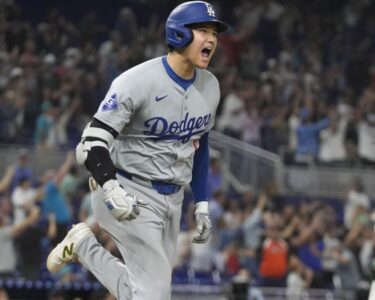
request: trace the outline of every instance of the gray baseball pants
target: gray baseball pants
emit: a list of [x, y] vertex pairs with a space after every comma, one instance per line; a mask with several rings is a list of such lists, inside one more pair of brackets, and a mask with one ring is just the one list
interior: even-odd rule
[[103, 193], [101, 188], [92, 193], [92, 203], [94, 215], [100, 226], [111, 235], [122, 255], [124, 262], [113, 256], [98, 243], [96, 239], [92, 237], [82, 240], [77, 247], [77, 253], [80, 263], [86, 268], [119, 300], [171, 300], [171, 285], [172, 271], [175, 257], [177, 237], [179, 230], [183, 197], [183, 187], [177, 193], [170, 195], [162, 195], [156, 192], [148, 182], [134, 182], [118, 175], [119, 182], [126, 190], [147, 203], [145, 207], [140, 207], [140, 214], [136, 220], [119, 222], [112, 216], [102, 200]]

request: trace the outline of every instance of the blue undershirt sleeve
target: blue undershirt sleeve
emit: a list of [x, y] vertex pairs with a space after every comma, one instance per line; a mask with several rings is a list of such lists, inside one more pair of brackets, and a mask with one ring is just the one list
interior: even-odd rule
[[205, 133], [200, 139], [200, 145], [194, 156], [193, 168], [192, 173], [192, 180], [190, 184], [195, 202], [208, 201], [208, 191], [207, 187], [209, 164], [209, 152], [208, 137], [208, 133]]

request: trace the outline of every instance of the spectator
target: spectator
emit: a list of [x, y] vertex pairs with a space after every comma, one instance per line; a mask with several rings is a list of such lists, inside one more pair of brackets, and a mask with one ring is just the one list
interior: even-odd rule
[[56, 218], [57, 228], [57, 233], [55, 238], [52, 242], [53, 245], [55, 245], [63, 239], [67, 232], [72, 220], [71, 221], [72, 216], [71, 209], [65, 198], [63, 197], [58, 188], [60, 183], [71, 167], [74, 161], [74, 156], [72, 151], [69, 151], [66, 156], [65, 160], [57, 171], [52, 169], [46, 171], [41, 180], [44, 190], [44, 196], [41, 202], [42, 212], [44, 218], [47, 219], [50, 214], [54, 214]]
[[225, 224], [226, 224], [226, 228], [236, 230], [239, 228], [242, 222], [242, 212], [241, 210], [239, 201], [236, 199], [229, 199], [226, 204], [225, 211], [223, 216]]
[[43, 150], [49, 148], [49, 137], [56, 123], [60, 109], [56, 103], [52, 103], [47, 101], [42, 104], [42, 113], [38, 116], [34, 133], [34, 140], [36, 145], [39, 150]]
[[321, 162], [328, 163], [342, 162], [346, 160], [346, 150], [344, 141], [347, 124], [347, 121], [343, 119], [339, 120], [332, 120], [328, 128], [325, 129], [320, 132], [320, 142], [319, 159]]
[[336, 247], [332, 249], [331, 256], [335, 261], [337, 265], [335, 273], [340, 280], [341, 284], [341, 288], [345, 290], [356, 290], [360, 287], [358, 285], [361, 279], [361, 277], [357, 261], [352, 252], [348, 249], [341, 243], [337, 243]]
[[364, 190], [364, 188], [362, 184], [359, 180], [355, 180], [349, 190], [346, 196], [345, 206], [344, 207], [344, 223], [346, 227], [348, 229], [352, 227], [353, 223], [353, 218], [356, 210], [360, 206], [367, 210], [370, 208], [370, 201], [369, 197]]
[[247, 103], [246, 114], [243, 119], [242, 128], [242, 134], [241, 139], [246, 142], [252, 145], [257, 146], [261, 146], [261, 126], [262, 120], [255, 99], [248, 99]]
[[252, 202], [247, 204], [244, 210], [244, 220], [242, 224], [243, 238], [244, 250], [243, 248], [241, 259], [241, 263], [242, 267], [250, 271], [254, 278], [258, 278], [258, 264], [257, 266], [258, 257], [257, 253], [261, 245], [261, 234], [262, 214], [266, 206], [267, 198], [264, 194], [260, 194], [256, 207], [251, 207], [253, 206]]
[[11, 198], [14, 210], [14, 223], [17, 224], [24, 220], [31, 207], [35, 206], [42, 196], [43, 190], [39, 188], [39, 190], [32, 187], [31, 179], [29, 177], [19, 178], [19, 185], [15, 189], [12, 194]]
[[17, 270], [17, 257], [14, 244], [14, 240], [25, 232], [31, 226], [37, 223], [39, 218], [39, 210], [37, 207], [33, 207], [30, 211], [28, 215], [24, 220], [17, 224], [11, 224], [9, 220], [10, 218], [10, 207], [8, 202], [4, 198], [0, 204], [0, 254], [0, 277], [3, 278], [14, 276]]
[[72, 200], [74, 194], [77, 189], [78, 183], [78, 171], [77, 167], [73, 165], [70, 168], [66, 175], [63, 178], [59, 186], [59, 190], [62, 196], [71, 204]]
[[355, 211], [353, 217], [353, 222], [351, 226], [343, 239], [345, 246], [355, 254], [357, 259], [359, 259], [359, 255], [362, 247], [364, 244], [366, 239], [366, 235], [367, 227], [372, 225], [370, 220], [370, 216], [367, 210], [363, 206], [358, 206]]
[[292, 218], [294, 232], [290, 238], [291, 247], [298, 256], [302, 263], [311, 269], [314, 273], [314, 277], [311, 286], [315, 288], [326, 288], [330, 283], [325, 276], [322, 259], [325, 247], [323, 236], [327, 230], [326, 225], [328, 218], [324, 209], [318, 202], [314, 201], [315, 202], [305, 202], [300, 205], [298, 212], [298, 219]]
[[369, 280], [372, 279], [373, 265], [373, 261], [375, 254], [375, 233], [372, 224], [368, 224], [364, 229], [363, 238], [363, 242], [360, 249], [359, 256], [360, 268], [362, 271], [364, 275], [365, 279]]
[[209, 202], [209, 212], [212, 224], [213, 230], [214, 231], [220, 228], [220, 223], [224, 222], [223, 221], [224, 212], [224, 208], [226, 204], [226, 196], [224, 191], [222, 190], [215, 190]]
[[218, 130], [230, 136], [235, 138], [240, 139], [241, 137], [242, 124], [246, 114], [245, 109], [244, 99], [242, 97], [241, 91], [242, 87], [239, 83], [231, 93], [224, 98], [223, 106], [221, 114], [218, 118], [217, 125]]
[[225, 269], [224, 273], [228, 275], [232, 276], [238, 273], [241, 269], [239, 258], [239, 245], [235, 242], [232, 243], [227, 245], [223, 251], [222, 252], [222, 258], [224, 262]]
[[283, 221], [283, 226], [282, 235], [285, 240], [289, 243], [291, 238], [292, 238], [295, 233], [297, 228], [298, 228], [300, 222], [295, 205], [291, 204], [292, 203], [288, 203], [283, 206], [281, 214]]
[[288, 300], [298, 300], [302, 298], [303, 292], [310, 287], [313, 278], [313, 274], [312, 270], [302, 264], [302, 263], [296, 255], [291, 255], [289, 259], [289, 271], [287, 277], [287, 290], [286, 292]]
[[4, 92], [4, 96], [0, 104], [0, 121], [3, 129], [0, 135], [7, 143], [18, 143], [23, 142], [23, 133], [26, 132], [24, 121], [26, 101], [26, 85], [23, 68], [15, 67], [10, 70], [9, 79], [7, 83], [7, 87]]
[[[67, 131], [67, 127], [72, 118], [73, 114], [75, 113], [78, 108], [79, 104], [79, 99], [74, 99], [63, 109], [59, 108], [61, 107], [55, 108], [59, 112], [63, 112], [56, 117], [55, 117], [54, 121], [51, 126], [50, 130], [48, 132], [48, 136], [45, 147], [51, 149], [56, 149], [60, 147], [64, 147], [69, 146], [69, 139]], [[64, 94], [60, 97], [67, 97], [69, 91]], [[71, 87], [67, 87], [68, 89]]]
[[19, 261], [18, 267], [21, 273], [21, 276], [26, 279], [33, 280], [40, 278], [41, 267], [44, 262], [45, 254], [42, 242], [45, 241], [49, 241], [54, 239], [56, 235], [56, 224], [55, 217], [52, 213], [48, 217], [47, 222], [43, 222], [43, 219], [39, 218], [39, 213], [37, 218], [36, 218], [34, 223], [19, 234], [15, 240], [17, 254]]
[[14, 176], [15, 172], [15, 168], [12, 166], [11, 166], [7, 168], [3, 176], [0, 181], [0, 194], [4, 194], [4, 193], [8, 192], [9, 188], [11, 184], [11, 181]]
[[18, 186], [20, 178], [29, 178], [33, 183], [34, 185], [34, 180], [35, 180], [32, 168], [30, 165], [30, 152], [27, 148], [23, 148], [19, 150], [17, 162], [14, 167], [14, 175], [12, 178], [11, 187], [11, 191], [13, 191], [16, 186]]
[[288, 268], [288, 246], [286, 242], [282, 239], [280, 230], [275, 224], [270, 224], [266, 229], [266, 238], [262, 245], [262, 249], [259, 268], [259, 273], [261, 277], [261, 282], [262, 286], [272, 287], [277, 286], [281, 287], [285, 286], [285, 282]]
[[301, 125], [297, 129], [297, 143], [295, 160], [298, 162], [309, 162], [309, 159], [315, 159], [318, 157], [319, 147], [319, 137], [320, 131], [324, 129], [328, 126], [330, 122], [329, 118], [324, 118], [317, 122], [312, 122], [311, 117], [306, 118], [308, 119], [303, 120]]
[[241, 226], [243, 217], [239, 202], [237, 199], [229, 199], [226, 203], [225, 210], [224, 208], [223, 220], [222, 218], [223, 223], [219, 232], [220, 237], [219, 242], [219, 249], [225, 248], [229, 245], [232, 245], [238, 238], [241, 232]]
[[359, 141], [358, 150], [359, 155], [364, 166], [369, 165], [375, 165], [375, 113], [368, 113], [364, 119], [359, 122], [358, 129], [358, 137]]

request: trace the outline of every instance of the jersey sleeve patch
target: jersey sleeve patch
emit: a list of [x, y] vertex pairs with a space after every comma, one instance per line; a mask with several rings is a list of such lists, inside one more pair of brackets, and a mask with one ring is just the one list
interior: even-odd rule
[[115, 93], [108, 99], [103, 103], [102, 107], [102, 111], [118, 110], [117, 94]]

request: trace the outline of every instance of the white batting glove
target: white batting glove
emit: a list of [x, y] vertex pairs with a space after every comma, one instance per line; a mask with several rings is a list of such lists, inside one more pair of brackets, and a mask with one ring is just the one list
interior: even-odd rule
[[196, 203], [195, 215], [196, 225], [196, 230], [193, 236], [193, 242], [196, 243], [206, 243], [211, 233], [211, 223], [208, 212], [208, 201], [202, 201]]
[[[145, 204], [142, 200], [137, 199], [134, 195], [126, 192], [122, 187], [117, 180], [112, 179], [104, 183], [103, 187], [104, 195], [105, 195], [103, 200], [106, 206], [109, 210], [113, 217], [119, 221], [129, 221], [135, 219], [140, 213], [139, 204]], [[90, 190], [95, 191], [98, 185], [92, 177], [89, 180]]]

